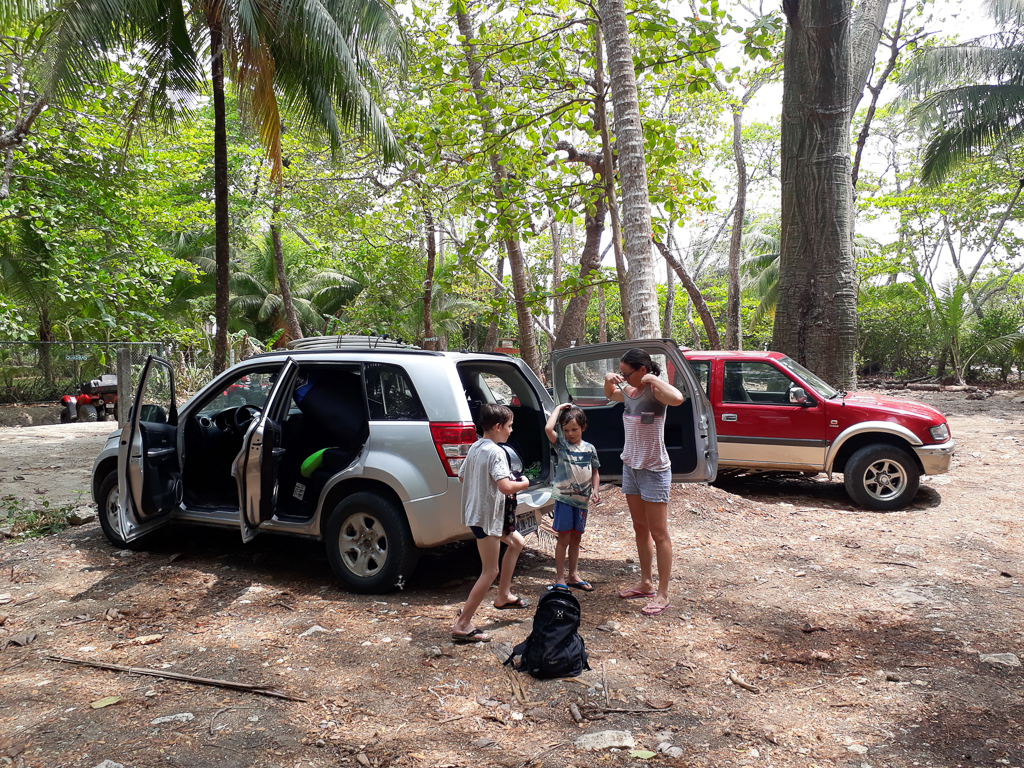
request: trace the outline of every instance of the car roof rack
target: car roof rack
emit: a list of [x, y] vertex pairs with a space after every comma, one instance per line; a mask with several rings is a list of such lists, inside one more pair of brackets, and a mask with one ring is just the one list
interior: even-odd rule
[[287, 348], [294, 351], [311, 350], [353, 350], [376, 349], [405, 349], [420, 350], [419, 346], [383, 336], [346, 334], [342, 335], [310, 337], [292, 341], [287, 344]]

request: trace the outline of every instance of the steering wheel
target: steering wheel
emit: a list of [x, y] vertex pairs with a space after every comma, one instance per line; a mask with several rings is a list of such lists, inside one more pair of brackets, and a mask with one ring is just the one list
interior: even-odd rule
[[[260, 415], [261, 409], [251, 404], [242, 404], [232, 413], [232, 425], [235, 431], [240, 435], [244, 435], [253, 419]], [[242, 414], [248, 414], [248, 418], [244, 418]]]

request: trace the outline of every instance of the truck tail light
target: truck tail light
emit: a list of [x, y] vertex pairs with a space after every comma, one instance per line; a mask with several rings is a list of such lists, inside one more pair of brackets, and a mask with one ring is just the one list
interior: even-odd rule
[[929, 432], [933, 440], [940, 443], [949, 439], [950, 433], [948, 426], [948, 424], [944, 423], [943, 424], [929, 428]]
[[460, 468], [471, 446], [477, 439], [476, 428], [472, 422], [462, 422], [446, 423], [434, 422], [430, 424], [432, 438], [442, 464], [450, 478], [457, 476]]

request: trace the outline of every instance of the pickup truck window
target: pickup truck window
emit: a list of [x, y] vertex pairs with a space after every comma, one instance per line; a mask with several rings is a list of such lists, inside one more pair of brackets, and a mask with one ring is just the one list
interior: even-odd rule
[[794, 384], [790, 378], [769, 364], [761, 362], [732, 362], [726, 361], [723, 380], [723, 402], [740, 403], [755, 403], [789, 405], [788, 391]]
[[839, 392], [829, 385], [815, 374], [787, 356], [777, 360], [781, 365], [794, 373], [814, 388], [817, 393], [828, 400]]
[[710, 399], [710, 361], [706, 360], [687, 360], [706, 396]]

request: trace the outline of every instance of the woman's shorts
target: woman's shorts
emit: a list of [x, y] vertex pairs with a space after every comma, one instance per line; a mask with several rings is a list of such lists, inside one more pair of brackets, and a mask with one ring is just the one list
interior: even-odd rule
[[566, 532], [575, 530], [581, 534], [585, 532], [587, 517], [587, 509], [578, 508], [561, 501], [556, 501], [554, 505], [553, 520], [552, 529], [557, 532]]
[[470, 526], [470, 530], [474, 535], [476, 539], [483, 539], [488, 537], [488, 535], [481, 526]]
[[623, 464], [622, 491], [625, 495], [639, 495], [643, 501], [654, 503], [669, 503], [669, 495], [672, 473], [671, 468], [659, 470], [635, 469]]

